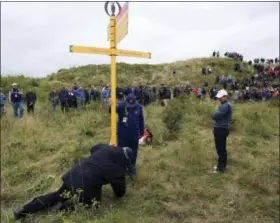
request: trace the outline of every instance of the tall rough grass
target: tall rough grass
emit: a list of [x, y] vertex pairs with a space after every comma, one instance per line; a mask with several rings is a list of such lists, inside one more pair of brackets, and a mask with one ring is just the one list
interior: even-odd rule
[[[146, 121], [154, 135], [156, 141], [154, 146], [140, 147], [138, 166], [139, 174], [134, 184], [129, 183], [127, 195], [120, 201], [114, 201], [110, 187], [106, 186], [103, 191], [102, 209], [96, 211], [86, 210], [79, 208], [73, 213], [63, 216], [50, 212], [45, 212], [29, 217], [26, 222], [58, 222], [62, 219], [70, 219], [74, 222], [205, 222], [275, 222], [279, 219], [279, 180], [279, 148], [277, 108], [270, 108], [264, 103], [250, 105], [242, 104], [235, 107], [235, 120], [243, 120], [237, 123], [228, 140], [229, 160], [229, 173], [222, 175], [212, 175], [207, 172], [217, 163], [213, 140], [211, 118], [210, 114], [216, 106], [213, 102], [205, 101], [199, 102], [195, 99], [188, 99], [182, 107], [185, 112], [177, 108], [178, 103], [184, 103], [177, 99], [166, 109], [153, 104], [145, 109]], [[6, 223], [13, 210], [35, 196], [52, 191], [59, 187], [61, 183], [61, 175], [80, 159], [88, 155], [91, 144], [109, 141], [109, 117], [102, 106], [94, 105], [81, 113], [73, 113], [66, 117], [58, 112], [54, 114], [49, 113], [44, 106], [38, 106], [35, 116], [26, 116], [21, 120], [14, 120], [9, 109], [8, 116], [1, 121], [1, 168], [2, 172], [1, 187], [1, 221]], [[179, 113], [181, 124], [176, 140], [166, 138], [166, 128], [163, 121], [167, 110]], [[264, 119], [263, 124], [259, 119]]]
[[[79, 207], [73, 212], [69, 214], [59, 214], [49, 211], [44, 212], [28, 217], [24, 222], [40, 223], [73, 222], [84, 222], [109, 223], [113, 222], [130, 223], [153, 223], [157, 222], [168, 223], [182, 222], [199, 223], [211, 223], [216, 222], [225, 223], [274, 223], [279, 221], [279, 106], [268, 106], [268, 103], [245, 104], [234, 104], [234, 123], [228, 140], [229, 162], [229, 171], [222, 175], [215, 175], [209, 174], [217, 159], [214, 146], [211, 115], [219, 105], [206, 99], [202, 101], [192, 98], [174, 99], [168, 107], [164, 108], [154, 104], [144, 108], [146, 124], [155, 136], [155, 141], [152, 146], [140, 147], [139, 158], [137, 162], [138, 176], [134, 183], [129, 182], [127, 192], [124, 198], [120, 200], [114, 200], [110, 186], [103, 187], [102, 205], [99, 210], [89, 210]], [[1, 222], [10, 222], [12, 211], [36, 196], [56, 190], [61, 184], [61, 175], [80, 159], [89, 155], [91, 145], [102, 142], [108, 143], [110, 132], [110, 117], [105, 107], [97, 103], [90, 105], [84, 112], [73, 112], [64, 116], [59, 110], [54, 114], [50, 112], [50, 108], [46, 102], [39, 100], [34, 117], [26, 115], [22, 120], [14, 120], [10, 106], [7, 116], [1, 120]], [[39, 83], [42, 87], [41, 91], [47, 92], [48, 81], [42, 79]], [[216, 62], [219, 69], [230, 65], [222, 60]], [[188, 62], [192, 66], [200, 66], [205, 60]], [[87, 74], [86, 70], [73, 67], [73, 72]], [[184, 62], [177, 62], [182, 68], [181, 72], [187, 72], [189, 68], [183, 69]], [[60, 82], [59, 74], [48, 78]], [[100, 66], [99, 72], [107, 72], [106, 67]], [[175, 130], [176, 138], [169, 136]], [[12, 77], [6, 79], [8, 83]], [[71, 83], [69, 78], [66, 83]]]

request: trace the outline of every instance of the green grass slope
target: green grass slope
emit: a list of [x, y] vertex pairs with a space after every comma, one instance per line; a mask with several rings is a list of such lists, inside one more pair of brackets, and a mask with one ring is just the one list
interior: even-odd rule
[[[207, 80], [210, 84], [214, 84], [215, 76], [225, 74], [223, 75], [231, 74], [235, 79], [240, 79], [245, 75], [252, 74], [253, 72], [252, 67], [248, 66], [244, 61], [243, 66], [247, 69], [242, 73], [233, 71], [233, 67], [236, 61], [226, 58], [199, 58], [185, 61], [180, 61], [170, 64], [160, 64], [156, 65], [140, 64], [135, 64], [117, 63], [117, 83], [121, 86], [137, 85], [140, 83], [146, 84], [147, 83], [152, 86], [158, 86], [162, 83], [165, 83], [172, 87], [177, 84], [185, 83], [189, 81], [194, 85], [202, 84]], [[1, 85], [5, 91], [9, 90], [12, 83], [16, 82], [20, 84], [24, 91], [29, 87], [33, 87], [37, 90], [40, 97], [44, 99], [52, 87], [60, 88], [63, 86], [71, 87], [74, 81], [85, 87], [95, 86], [100, 89], [110, 82], [110, 65], [86, 65], [88, 66], [76, 67], [68, 69], [60, 69], [58, 72], [51, 74], [46, 78], [25, 78], [23, 75], [19, 76], [3, 76], [1, 80]], [[213, 74], [209, 76], [201, 76], [201, 70], [203, 66], [211, 66], [213, 69]], [[177, 69], [176, 75], [172, 75], [170, 71], [171, 66]]]
[[[218, 105], [207, 100], [199, 102], [193, 98], [180, 98], [172, 101], [166, 109], [154, 104], [145, 108], [145, 122], [155, 136], [154, 146], [140, 147], [138, 163], [138, 175], [135, 183], [129, 182], [126, 196], [122, 200], [116, 201], [109, 186], [103, 188], [102, 207], [96, 211], [77, 207], [73, 213], [67, 215], [45, 212], [29, 217], [22, 222], [43, 223], [69, 222], [84, 223], [94, 222], [103, 223], [119, 222], [124, 223], [169, 223], [173, 222], [198, 223], [249, 223], [279, 222], [279, 108], [272, 103], [238, 104], [234, 105], [234, 113], [232, 131], [228, 140], [229, 162], [229, 172], [223, 175], [215, 175], [208, 173], [216, 163], [216, 156], [213, 139], [211, 115]], [[39, 100], [34, 117], [25, 115], [23, 120], [14, 120], [9, 106], [8, 116], [1, 120], [1, 222], [10, 222], [11, 212], [35, 196], [53, 191], [61, 185], [61, 175], [78, 160], [88, 155], [91, 145], [100, 142], [109, 142], [110, 126], [110, 116], [102, 104], [92, 104], [83, 112], [72, 112], [66, 117], [59, 112], [52, 114], [49, 107], [45, 101]], [[58, 86], [70, 84], [75, 81], [82, 84], [94, 84], [98, 86], [108, 82], [109, 78], [108, 66], [99, 66], [97, 73], [92, 66], [63, 70], [45, 79], [30, 79], [22, 77], [3, 77], [6, 89], [13, 80], [22, 84], [23, 88], [33, 85], [39, 86], [36, 90], [44, 95], [54, 83]], [[118, 74], [121, 84], [134, 83], [138, 81], [158, 84], [157, 78], [162, 77], [161, 81], [176, 83], [173, 76], [168, 74], [168, 65], [133, 65], [121, 64], [120, 69], [126, 70]], [[232, 70], [233, 61], [226, 59], [199, 59], [175, 63], [178, 70], [178, 82], [189, 81], [194, 84], [204, 80], [200, 73], [200, 65], [213, 65], [213, 72], [236, 75]], [[130, 73], [134, 78], [129, 78]]]

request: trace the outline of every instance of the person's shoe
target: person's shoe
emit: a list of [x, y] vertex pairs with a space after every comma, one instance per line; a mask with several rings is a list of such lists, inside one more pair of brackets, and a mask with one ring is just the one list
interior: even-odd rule
[[[217, 166], [214, 166], [213, 169], [216, 170], [217, 168]], [[224, 170], [226, 170], [230, 167], [228, 166], [224, 168], [226, 169]]]
[[14, 217], [17, 221], [18, 220], [22, 218], [27, 214], [24, 213], [24, 209], [22, 208], [20, 208], [14, 211]]
[[57, 203], [51, 207], [51, 211], [56, 212], [57, 212], [63, 207], [63, 203], [61, 202], [59, 202]]
[[218, 170], [218, 168], [214, 168], [214, 170], [210, 172], [215, 174], [220, 173], [224, 173], [225, 171]]
[[216, 170], [218, 169], [215, 169], [210, 172], [210, 173], [214, 174], [218, 174], [220, 172]]

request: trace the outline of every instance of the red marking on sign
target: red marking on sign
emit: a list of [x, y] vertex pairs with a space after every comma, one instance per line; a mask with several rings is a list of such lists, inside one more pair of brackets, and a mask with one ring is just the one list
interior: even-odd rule
[[118, 22], [121, 17], [124, 13], [128, 11], [128, 2], [126, 2], [121, 9], [121, 13], [119, 13], [119, 14], [116, 18], [116, 22]]

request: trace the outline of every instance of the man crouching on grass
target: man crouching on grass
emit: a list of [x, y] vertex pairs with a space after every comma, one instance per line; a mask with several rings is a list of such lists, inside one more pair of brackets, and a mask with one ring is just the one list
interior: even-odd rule
[[216, 97], [220, 102], [221, 103], [219, 107], [217, 112], [212, 115], [212, 117], [214, 121], [214, 134], [216, 150], [219, 157], [218, 158], [218, 164], [216, 168], [215, 166], [215, 170], [214, 173], [224, 173], [227, 167], [227, 157], [226, 140], [229, 134], [230, 125], [232, 118], [232, 109], [231, 105], [228, 101], [228, 95], [227, 91], [223, 90], [221, 90], [217, 93]]
[[134, 157], [131, 149], [127, 147], [113, 147], [103, 144], [99, 144], [91, 147], [91, 155], [87, 158], [80, 161], [69, 170], [62, 178], [62, 186], [55, 192], [45, 195], [37, 197], [19, 209], [14, 212], [15, 219], [20, 219], [26, 215], [35, 213], [42, 210], [55, 207], [56, 210], [63, 210], [68, 209], [66, 202], [70, 197], [64, 195], [68, 194], [73, 195], [77, 193], [77, 189], [81, 191], [79, 195], [79, 202], [84, 203], [82, 204], [98, 207], [98, 204], [101, 200], [102, 185], [110, 184], [116, 197], [120, 198], [124, 196], [126, 192], [126, 185], [125, 176], [127, 172], [130, 176], [132, 171], [130, 159]]

